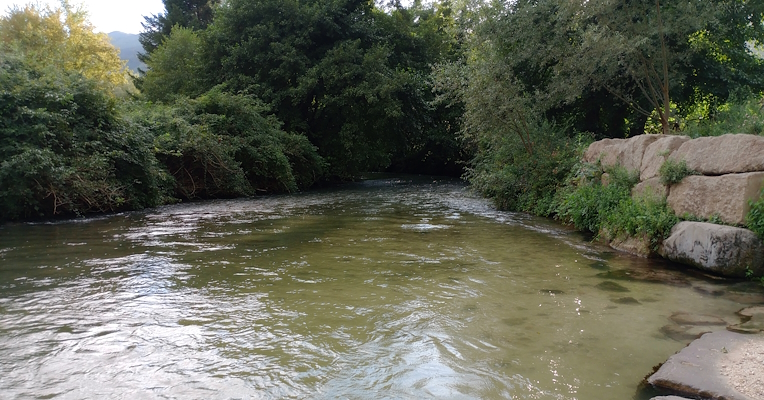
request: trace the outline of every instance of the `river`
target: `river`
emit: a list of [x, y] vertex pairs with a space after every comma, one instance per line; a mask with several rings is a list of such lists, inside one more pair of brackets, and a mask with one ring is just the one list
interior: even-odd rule
[[760, 287], [685, 272], [666, 262], [630, 257], [589, 242], [582, 235], [549, 220], [495, 210], [458, 181], [427, 177], [380, 177], [336, 188], [291, 195], [183, 204], [139, 212], [38, 224], [11, 224], [0, 227], [0, 398], [38, 399], [277, 398], [332, 399], [642, 399], [648, 395], [637, 391], [641, 378], [690, 341], [670, 318], [677, 313], [711, 314], [735, 322], [735, 311], [761, 299]]

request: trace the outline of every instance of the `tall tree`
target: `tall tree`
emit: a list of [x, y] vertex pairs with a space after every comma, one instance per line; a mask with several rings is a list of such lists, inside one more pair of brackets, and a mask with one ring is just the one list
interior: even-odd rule
[[52, 66], [71, 72], [77, 72], [104, 85], [114, 89], [124, 86], [128, 83], [125, 62], [120, 59], [118, 50], [111, 44], [107, 34], [96, 33], [93, 26], [88, 20], [87, 12], [82, 7], [75, 7], [65, 0], [60, 7], [54, 9], [47, 7], [32, 5], [12, 8], [8, 14], [0, 18], [0, 43], [18, 49], [26, 59], [40, 66]]
[[231, 90], [244, 92], [265, 100], [284, 123], [286, 130], [298, 132], [308, 137], [329, 163], [331, 173], [340, 177], [348, 177], [360, 171], [384, 169], [398, 156], [411, 150], [410, 155], [418, 152], [407, 145], [422, 141], [433, 116], [428, 100], [431, 88], [427, 80], [431, 64], [439, 61], [447, 49], [441, 49], [445, 30], [438, 30], [442, 15], [422, 11], [409, 15], [402, 12], [382, 12], [369, 0], [230, 0], [220, 7], [215, 21], [206, 32], [207, 75]]
[[203, 30], [213, 21], [214, 9], [220, 2], [220, 0], [163, 0], [166, 12], [144, 17], [145, 22], [142, 23], [144, 30], [140, 35], [139, 40], [146, 52], [139, 54], [139, 59], [145, 63], [147, 62], [150, 55], [158, 46], [162, 44], [163, 40], [171, 34], [172, 28], [176, 25], [194, 30]]

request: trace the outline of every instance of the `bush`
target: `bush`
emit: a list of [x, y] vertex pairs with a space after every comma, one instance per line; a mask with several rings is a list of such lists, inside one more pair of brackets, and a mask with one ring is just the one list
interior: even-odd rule
[[566, 189], [560, 192], [556, 201], [556, 208], [557, 216], [565, 222], [573, 224], [577, 229], [597, 233], [602, 229], [607, 218], [617, 212], [622, 202], [630, 199], [631, 188], [638, 182], [638, 176], [620, 167], [609, 169], [609, 180], [606, 186], [601, 183], [601, 174], [583, 175], [579, 171], [578, 175], [570, 175]]
[[671, 209], [667, 206], [666, 201], [648, 198], [642, 198], [634, 199], [630, 197], [621, 200], [613, 210], [605, 215], [602, 227], [608, 234], [610, 239], [627, 236], [646, 237], [650, 240], [651, 249], [656, 252], [662, 240], [669, 236], [672, 228], [679, 220]]
[[79, 75], [51, 67], [42, 69], [27, 63], [17, 54], [0, 53], [0, 72], [0, 173], [0, 220], [8, 220], [133, 209], [156, 205], [162, 202], [167, 176], [159, 166], [153, 155], [152, 146], [153, 138], [148, 131], [121, 119], [114, 98], [94, 82]]
[[510, 135], [483, 136], [478, 144], [479, 148], [466, 177], [477, 191], [493, 200], [497, 207], [507, 210], [530, 212], [537, 215], [550, 216], [555, 210], [555, 194], [564, 185], [565, 179], [575, 165], [581, 154], [581, 139], [577, 141], [566, 136], [561, 129], [548, 123], [542, 123], [533, 127], [533, 153], [529, 152]]
[[564, 221], [573, 224], [577, 229], [605, 235], [610, 239], [627, 236], [645, 236], [650, 240], [652, 249], [656, 250], [661, 241], [669, 235], [672, 228], [679, 220], [668, 207], [665, 200], [646, 197], [632, 199], [631, 189], [639, 180], [637, 173], [630, 173], [619, 166], [609, 170], [609, 177], [607, 185], [602, 184], [599, 174], [585, 175], [580, 174], [569, 177], [567, 190], [562, 191], [557, 201], [557, 216]]
[[306, 137], [281, 131], [279, 122], [274, 118], [266, 115], [265, 107], [253, 99], [239, 95], [231, 95], [216, 88], [195, 99], [180, 97], [171, 105], [133, 104], [129, 110], [130, 118], [154, 133], [157, 157], [175, 179], [175, 195], [184, 199], [248, 196], [260, 192], [289, 192], [313, 185], [323, 174], [324, 162]]
[[663, 185], [672, 185], [681, 182], [686, 176], [695, 175], [698, 173], [688, 168], [685, 159], [678, 162], [671, 159], [666, 159], [659, 169], [660, 180]]
[[761, 195], [758, 200], [754, 202], [750, 202], [751, 208], [746, 216], [746, 224], [749, 229], [757, 234], [764, 241], [764, 191], [763, 189]]

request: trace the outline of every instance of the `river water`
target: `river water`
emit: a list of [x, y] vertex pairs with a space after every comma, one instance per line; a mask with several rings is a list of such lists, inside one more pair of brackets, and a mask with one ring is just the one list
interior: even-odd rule
[[175, 205], [142, 212], [43, 224], [15, 224], [0, 227], [0, 398], [115, 399], [206, 398], [407, 399], [646, 399], [637, 387], [642, 377], [691, 340], [670, 318], [677, 313], [711, 314], [736, 323], [735, 310], [762, 300], [761, 289], [747, 283], [720, 281], [670, 268], [671, 264], [634, 258], [613, 252], [552, 221], [497, 211], [457, 181], [410, 177], [381, 177], [339, 188], [293, 195]]

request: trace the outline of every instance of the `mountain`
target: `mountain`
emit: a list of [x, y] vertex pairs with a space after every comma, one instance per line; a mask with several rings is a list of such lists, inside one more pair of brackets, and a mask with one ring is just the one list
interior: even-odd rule
[[136, 73], [139, 68], [145, 70], [146, 68], [145, 64], [140, 61], [137, 56], [138, 53], [144, 51], [139, 41], [139, 35], [126, 33], [115, 31], [108, 34], [112, 44], [120, 50], [120, 58], [127, 61], [127, 66]]

